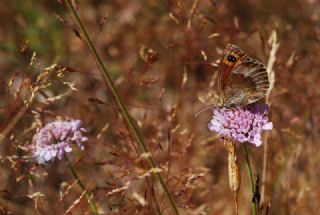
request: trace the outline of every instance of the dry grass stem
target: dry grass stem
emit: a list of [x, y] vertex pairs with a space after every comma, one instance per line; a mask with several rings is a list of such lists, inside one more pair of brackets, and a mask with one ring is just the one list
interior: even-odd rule
[[[276, 60], [276, 54], [280, 44], [277, 40], [277, 35], [276, 31], [273, 31], [268, 41], [268, 42], [271, 46], [271, 48], [267, 65], [266, 69], [269, 77], [270, 86], [267, 92], [266, 97], [266, 103], [270, 105], [271, 105], [270, 101], [270, 97], [271, 93], [274, 88], [275, 81], [275, 77], [274, 64]], [[263, 203], [265, 198], [266, 179], [267, 177], [267, 165], [268, 159], [267, 161], [268, 153], [268, 134], [263, 135], [263, 161], [262, 174], [261, 199], [261, 203]]]

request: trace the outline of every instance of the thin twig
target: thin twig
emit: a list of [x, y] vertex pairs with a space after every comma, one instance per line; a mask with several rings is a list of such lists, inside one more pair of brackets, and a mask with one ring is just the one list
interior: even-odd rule
[[[133, 137], [138, 144], [142, 152], [147, 154], [149, 151], [144, 143], [142, 138], [132, 118], [129, 114], [119, 95], [117, 90], [100, 56], [94, 46], [74, 7], [73, 6], [71, 0], [64, 0], [67, 6], [74, 19], [84, 36], [84, 38], [90, 50], [96, 61], [99, 68], [103, 75], [107, 85], [110, 90], [117, 105], [121, 112], [130, 131]], [[153, 172], [156, 177], [164, 191], [165, 195], [169, 202], [174, 212], [174, 214], [178, 215], [179, 213], [177, 208], [168, 190], [164, 181], [159, 172]], [[152, 157], [153, 156], [148, 156], [148, 162], [151, 168], [157, 168], [156, 164]]]

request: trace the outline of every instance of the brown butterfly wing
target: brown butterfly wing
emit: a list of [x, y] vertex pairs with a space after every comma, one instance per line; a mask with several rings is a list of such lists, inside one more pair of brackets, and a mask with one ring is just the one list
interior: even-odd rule
[[233, 107], [244, 106], [252, 103], [264, 97], [269, 86], [269, 82], [267, 73], [265, 68], [263, 64], [253, 59], [248, 56], [241, 50], [235, 45], [229, 44], [226, 49], [222, 58], [220, 62], [220, 68], [218, 80], [218, 86], [220, 95], [223, 101], [223, 105], [229, 107]]

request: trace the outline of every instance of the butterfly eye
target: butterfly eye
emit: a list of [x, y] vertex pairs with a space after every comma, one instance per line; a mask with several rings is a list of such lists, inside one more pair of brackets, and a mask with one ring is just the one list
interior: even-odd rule
[[227, 60], [230, 62], [235, 62], [236, 61], [236, 57], [235, 57], [232, 55], [228, 55]]

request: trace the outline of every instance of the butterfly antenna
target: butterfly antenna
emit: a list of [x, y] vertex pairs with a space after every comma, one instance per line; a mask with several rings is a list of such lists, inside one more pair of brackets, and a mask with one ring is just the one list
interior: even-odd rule
[[211, 104], [209, 105], [196, 113], [194, 116], [195, 117], [196, 117], [201, 113], [209, 109], [209, 108], [214, 107], [217, 105], [215, 104]]

